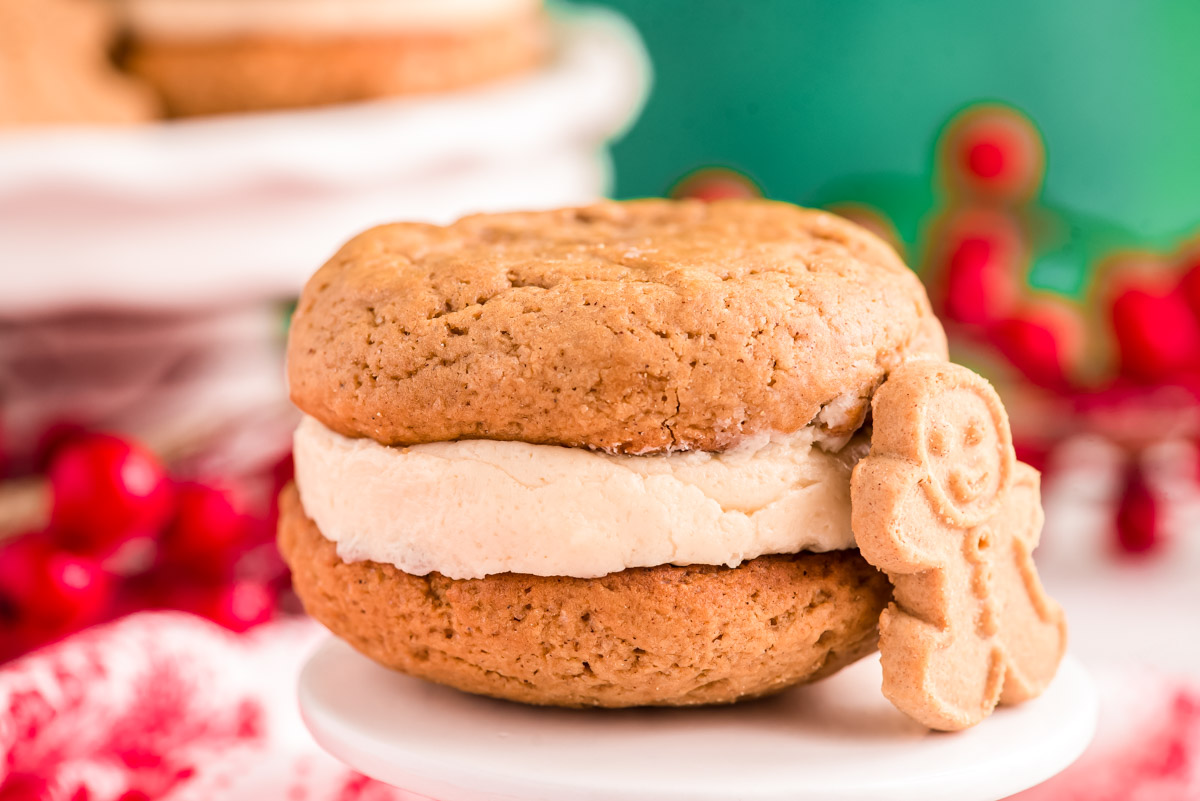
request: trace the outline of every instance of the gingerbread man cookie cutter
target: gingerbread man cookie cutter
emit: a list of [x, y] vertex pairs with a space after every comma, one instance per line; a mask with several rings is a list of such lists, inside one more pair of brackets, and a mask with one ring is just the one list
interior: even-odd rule
[[1066, 648], [1066, 622], [1060, 606], [1045, 594], [1031, 558], [1043, 523], [1038, 471], [1015, 460], [1007, 414], [990, 383], [966, 368], [946, 362], [914, 361], [899, 367], [878, 390], [872, 402], [873, 433], [870, 454], [857, 465], [852, 476], [852, 525], [861, 554], [891, 579], [895, 598], [880, 617], [880, 646], [884, 693], [898, 709], [929, 728], [952, 731], [970, 727], [989, 715], [997, 704], [1016, 704], [1039, 695], [1051, 681]]

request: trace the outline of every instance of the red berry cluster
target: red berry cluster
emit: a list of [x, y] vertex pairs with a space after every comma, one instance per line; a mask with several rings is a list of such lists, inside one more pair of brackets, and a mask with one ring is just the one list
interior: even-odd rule
[[1075, 378], [1084, 343], [1082, 314], [1067, 301], [1049, 296], [1034, 298], [1024, 291], [1025, 275], [1033, 254], [1034, 228], [1029, 206], [1042, 184], [1045, 156], [1038, 131], [1028, 119], [1010, 107], [982, 104], [965, 110], [950, 123], [939, 143], [939, 169], [949, 200], [934, 220], [928, 233], [924, 267], [933, 299], [945, 321], [987, 341], [1033, 384], [1056, 391], [1066, 391]]
[[[988, 341], [1034, 384], [1070, 396], [1105, 391], [1114, 386], [1198, 386], [1200, 373], [1200, 247], [1186, 247], [1167, 259], [1150, 254], [1122, 254], [1097, 267], [1100, 311], [1098, 331], [1078, 304], [1050, 296], [1033, 299], [1023, 287], [1036, 242], [1035, 215], [1030, 204], [1041, 184], [1045, 156], [1037, 130], [1025, 116], [1005, 106], [983, 105], [965, 110], [949, 125], [939, 144], [940, 169], [949, 198], [930, 228], [924, 264], [932, 296], [943, 318], [961, 333]], [[1114, 355], [1112, 371], [1083, 370], [1085, 357], [1092, 365], [1104, 361], [1108, 351]]]
[[924, 268], [933, 300], [954, 337], [987, 344], [1035, 386], [1047, 391], [1069, 412], [1058, 427], [1062, 434], [1095, 430], [1126, 445], [1131, 451], [1116, 523], [1118, 545], [1127, 552], [1150, 552], [1160, 543], [1158, 498], [1140, 469], [1140, 450], [1157, 438], [1181, 435], [1168, 416], [1158, 425], [1135, 412], [1136, 426], [1113, 431], [1111, 422], [1130, 418], [1129, 408], [1159, 403], [1162, 387], [1179, 387], [1194, 407], [1200, 395], [1200, 247], [1186, 247], [1167, 259], [1149, 254], [1122, 254], [1096, 266], [1098, 315], [1086, 315], [1082, 304], [1051, 296], [1031, 297], [1024, 284], [1037, 240], [1037, 215], [1031, 205], [1042, 183], [1045, 151], [1035, 126], [1021, 114], [1004, 106], [984, 105], [967, 109], [952, 121], [939, 143], [939, 169], [949, 200], [928, 231]]
[[1166, 258], [1153, 254], [1122, 254], [1106, 265], [1109, 276], [1109, 311], [1120, 377], [1129, 383], [1149, 386], [1174, 385], [1200, 389], [1200, 249], [1185, 248]]
[[[157, 456], [137, 443], [116, 436], [59, 429], [46, 436], [43, 461], [53, 499], [47, 527], [0, 543], [0, 660], [6, 659], [94, 622], [140, 608], [175, 608], [189, 610], [239, 631], [271, 618], [287, 585], [286, 571], [272, 544], [273, 522], [241, 511], [232, 492], [216, 486], [172, 480]], [[277, 485], [288, 478], [280, 474]]]
[[1102, 414], [1121, 403], [1145, 407], [1134, 428], [1137, 437], [1126, 443], [1132, 451], [1116, 520], [1117, 546], [1128, 554], [1149, 554], [1158, 552], [1163, 544], [1162, 527], [1166, 516], [1160, 509], [1165, 501], [1143, 474], [1139, 449], [1156, 438], [1191, 438], [1200, 451], [1200, 433], [1195, 424], [1200, 406], [1200, 289], [1200, 249], [1186, 248], [1166, 258], [1153, 254], [1124, 254], [1107, 263], [1107, 307], [1115, 360], [1115, 377], [1082, 407], [1088, 410], [1097, 406]]

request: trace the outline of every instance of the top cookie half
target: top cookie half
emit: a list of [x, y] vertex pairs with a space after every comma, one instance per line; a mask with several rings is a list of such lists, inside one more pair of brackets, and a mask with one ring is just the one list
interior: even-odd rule
[[865, 230], [831, 214], [768, 201], [700, 202], [649, 200], [553, 211], [471, 216], [445, 227], [403, 223], [371, 229], [345, 245], [306, 285], [294, 318], [288, 345], [288, 370], [293, 402], [334, 431], [394, 445], [479, 438], [586, 447], [625, 453], [727, 449], [749, 435], [793, 432], [811, 424], [840, 435], [860, 425], [872, 394], [891, 368], [911, 357], [946, 358], [944, 335], [919, 281], [890, 248]]

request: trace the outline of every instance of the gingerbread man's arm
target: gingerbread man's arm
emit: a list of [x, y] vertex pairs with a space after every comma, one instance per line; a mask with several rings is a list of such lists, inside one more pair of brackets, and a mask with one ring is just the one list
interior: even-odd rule
[[982, 615], [978, 597], [961, 591], [975, 580], [975, 566], [963, 556], [968, 536], [936, 513], [923, 482], [924, 470], [906, 460], [874, 454], [857, 466], [852, 483], [852, 525], [862, 554], [892, 580], [894, 600], [880, 617], [880, 647], [883, 670], [883, 692], [896, 707], [924, 725], [939, 730], [958, 730], [976, 724], [989, 714], [999, 700], [1005, 676], [1002, 649], [989, 633], [978, 637], [975, 630]]
[[947, 560], [945, 526], [933, 515], [928, 503], [923, 503], [922, 468], [902, 458], [872, 453], [872, 457], [859, 462], [854, 471], [851, 489], [852, 526], [859, 549], [872, 565], [888, 574], [893, 583], [895, 603], [906, 612], [939, 629], [947, 626], [945, 575], [936, 569]]
[[922, 491], [921, 484], [926, 473], [921, 466], [901, 457], [880, 453], [873, 447], [869, 458], [860, 461], [853, 471], [851, 491], [852, 525], [859, 548], [872, 555], [872, 564], [886, 573], [918, 573], [936, 567], [944, 561], [946, 544], [937, 531], [942, 527], [927, 506], [912, 502], [912, 496]]

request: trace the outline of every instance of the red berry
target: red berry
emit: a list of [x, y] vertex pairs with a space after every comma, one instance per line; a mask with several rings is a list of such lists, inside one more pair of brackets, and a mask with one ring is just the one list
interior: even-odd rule
[[0, 665], [34, 649], [39, 643], [25, 625], [15, 619], [15, 611], [7, 606], [4, 597], [0, 595]]
[[989, 328], [989, 337], [1000, 353], [1034, 384], [1051, 389], [1063, 389], [1069, 386], [1073, 368], [1077, 362], [1082, 344], [1082, 319], [1065, 306], [1061, 308], [1048, 303], [1023, 309], [1014, 316], [997, 322]]
[[935, 229], [936, 249], [933, 254], [933, 280], [942, 282], [933, 293], [946, 317], [956, 322], [974, 325], [988, 324], [1011, 314], [1019, 290], [1023, 265], [1023, 251], [1020, 232], [1016, 222], [1006, 215], [986, 209], [970, 209], [954, 216]]
[[164, 531], [160, 544], [162, 560], [203, 578], [219, 578], [228, 574], [246, 544], [247, 520], [235, 507], [228, 494], [216, 488], [195, 484], [188, 484], [177, 488], [174, 516]]
[[37, 472], [46, 472], [59, 451], [64, 447], [85, 438], [90, 435], [83, 426], [74, 422], [61, 420], [46, 427], [37, 440], [33, 457], [34, 467]]
[[98, 563], [78, 555], [62, 552], [50, 557], [46, 566], [46, 580], [39, 597], [41, 612], [34, 617], [43, 617], [51, 622], [73, 626], [88, 620], [94, 619], [100, 615], [110, 594], [110, 583], [109, 576]]
[[762, 192], [750, 178], [736, 171], [726, 168], [705, 168], [693, 172], [675, 185], [670, 193], [671, 197], [678, 199], [691, 198], [708, 202], [725, 199], [757, 198], [762, 196]]
[[1200, 319], [1200, 252], [1198, 252], [1185, 262], [1185, 271], [1180, 282], [1179, 291], [1187, 302], [1193, 314]]
[[984, 140], [970, 145], [967, 152], [967, 162], [968, 172], [981, 179], [988, 180], [996, 179], [1003, 174], [1006, 163], [1005, 151], [997, 142]]
[[0, 607], [10, 616], [15, 617], [26, 601], [36, 589], [39, 576], [39, 566], [44, 560], [44, 555], [53, 550], [44, 540], [33, 534], [27, 534], [5, 542], [0, 548]]
[[164, 469], [155, 456], [144, 448], [119, 438], [107, 435], [90, 435], [83, 439], [65, 446], [57, 453], [50, 467], [49, 476], [53, 494], [51, 528], [59, 542], [81, 552], [107, 554], [132, 537], [156, 534], [170, 510], [170, 488]]
[[994, 277], [990, 275], [987, 261], [989, 253], [986, 243], [975, 240], [967, 240], [959, 245], [951, 255], [944, 287], [945, 292], [944, 305], [946, 316], [955, 321], [976, 324], [987, 323], [992, 316], [988, 309], [991, 298], [996, 294], [992, 288]]
[[1157, 500], [1140, 466], [1135, 463], [1127, 469], [1116, 516], [1117, 545], [1124, 553], [1140, 555], [1151, 553], [1161, 546], [1160, 518]]
[[1181, 294], [1134, 287], [1119, 294], [1113, 302], [1111, 309], [1113, 331], [1116, 339], [1122, 374], [1132, 379], [1154, 384], [1180, 379], [1200, 366], [1200, 325]]
[[971, 195], [1007, 201], [1025, 200], [1035, 194], [1042, 181], [1044, 169], [1044, 150], [1039, 132], [1028, 118], [1014, 109], [997, 105], [983, 105], [968, 109], [951, 122], [941, 146], [951, 188]]
[[111, 579], [98, 563], [88, 558], [57, 549], [51, 542], [37, 535], [26, 535], [0, 549], [0, 604], [4, 615], [27, 629], [52, 636], [66, 632], [97, 618], [104, 612], [111, 595]]
[[1053, 332], [1040, 323], [1027, 319], [1010, 318], [993, 325], [990, 335], [1002, 354], [1029, 379], [1040, 386], [1059, 386], [1065, 382], [1065, 372], [1059, 344]]
[[226, 586], [213, 589], [200, 599], [195, 611], [207, 618], [233, 631], [241, 632], [267, 621], [273, 617], [276, 600], [275, 594], [262, 583], [250, 581], [238, 581]]

